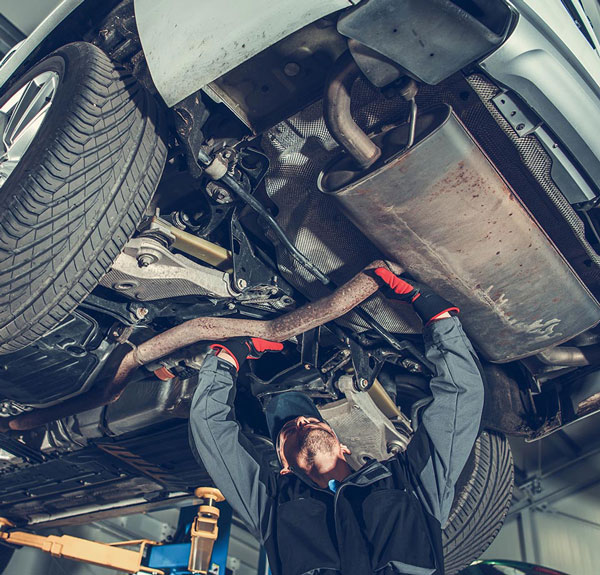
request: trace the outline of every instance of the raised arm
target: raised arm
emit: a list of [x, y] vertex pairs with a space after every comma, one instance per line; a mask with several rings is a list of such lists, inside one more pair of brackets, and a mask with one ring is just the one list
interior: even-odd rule
[[226, 359], [211, 355], [206, 358], [200, 373], [198, 385], [192, 400], [189, 423], [190, 442], [195, 455], [205, 467], [214, 482], [238, 515], [262, 543], [271, 531], [270, 524], [274, 502], [273, 497], [276, 477], [267, 464], [262, 462], [252, 445], [242, 432], [234, 416], [233, 405], [235, 393], [236, 366]]
[[454, 487], [459, 476], [466, 463], [478, 434], [483, 407], [484, 389], [478, 359], [457, 317], [450, 317], [450, 313], [458, 313], [458, 309], [433, 292], [424, 289], [420, 291], [385, 269], [378, 273], [390, 288], [392, 296], [411, 302], [425, 324], [423, 335], [427, 359], [434, 365], [434, 373], [430, 384], [433, 400], [420, 415], [417, 430], [403, 456], [407, 459], [414, 480], [417, 494], [428, 511], [444, 525], [450, 512], [454, 495]]
[[444, 526], [450, 512], [454, 495], [454, 487], [463, 468], [466, 463], [478, 434], [483, 404], [484, 391], [482, 378], [475, 353], [457, 317], [436, 320], [425, 328], [424, 335], [427, 358], [433, 363], [435, 371], [430, 384], [433, 400], [423, 411], [415, 435], [405, 453], [417, 482], [417, 493], [429, 510]]

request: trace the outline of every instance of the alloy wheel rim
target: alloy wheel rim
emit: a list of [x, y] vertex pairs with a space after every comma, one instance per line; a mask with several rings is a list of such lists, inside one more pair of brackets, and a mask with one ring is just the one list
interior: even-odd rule
[[59, 75], [52, 71], [47, 71], [38, 75], [23, 86], [0, 107], [0, 187], [4, 184], [17, 166], [36, 136], [43, 123], [45, 118], [53, 103], [59, 81]]

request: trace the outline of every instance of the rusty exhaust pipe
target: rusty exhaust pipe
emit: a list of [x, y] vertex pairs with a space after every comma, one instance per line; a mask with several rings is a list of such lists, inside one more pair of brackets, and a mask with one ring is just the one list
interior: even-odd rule
[[202, 317], [187, 321], [156, 336], [143, 343], [125, 355], [111, 381], [103, 387], [98, 387], [62, 403], [21, 415], [0, 424], [4, 430], [28, 430], [63, 417], [111, 403], [118, 399], [125, 388], [130, 375], [137, 368], [167, 355], [179, 349], [203, 340], [222, 340], [242, 336], [251, 336], [281, 342], [335, 319], [347, 313], [377, 291], [379, 285], [374, 275], [369, 272], [377, 267], [387, 267], [383, 261], [374, 261], [355, 276], [328, 296], [269, 321], [224, 318]]

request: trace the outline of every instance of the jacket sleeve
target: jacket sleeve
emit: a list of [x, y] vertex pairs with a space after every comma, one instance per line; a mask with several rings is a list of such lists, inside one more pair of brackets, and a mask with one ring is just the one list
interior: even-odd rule
[[193, 453], [206, 469], [213, 481], [237, 514], [246, 524], [261, 543], [270, 535], [276, 476], [266, 463], [261, 463], [260, 458], [250, 442], [243, 434], [234, 418], [233, 407], [236, 371], [231, 364], [210, 354], [206, 359], [200, 371], [199, 381], [192, 400], [189, 423], [190, 441]]
[[429, 513], [436, 517], [443, 527], [447, 521], [453, 501], [455, 484], [466, 463], [478, 434], [483, 406], [484, 393], [483, 382], [478, 359], [458, 319], [453, 317], [432, 322], [424, 331], [426, 357], [434, 364], [435, 372], [430, 385], [434, 400], [424, 409], [415, 433], [405, 453], [414, 482], [417, 495]]

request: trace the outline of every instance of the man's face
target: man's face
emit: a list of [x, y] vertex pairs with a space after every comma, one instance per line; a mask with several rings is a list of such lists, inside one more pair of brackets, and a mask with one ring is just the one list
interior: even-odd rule
[[283, 468], [281, 473], [285, 474], [296, 470], [304, 473], [319, 485], [327, 484], [320, 477], [329, 472], [338, 464], [340, 459], [344, 459], [344, 455], [350, 453], [348, 449], [340, 443], [335, 433], [329, 425], [313, 417], [300, 416], [286, 423], [281, 430], [278, 438], [279, 454]]

